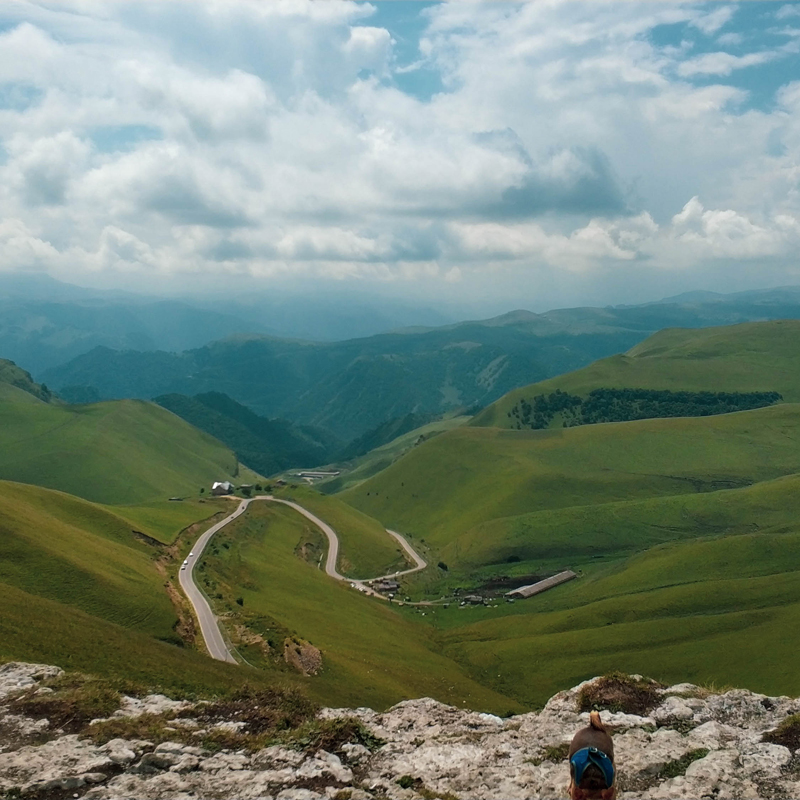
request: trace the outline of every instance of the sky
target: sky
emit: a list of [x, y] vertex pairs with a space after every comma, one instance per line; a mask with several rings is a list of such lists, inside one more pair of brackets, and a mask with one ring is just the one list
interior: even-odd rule
[[350, 2], [346, 0], [73, 0], [53, 3], [0, 0], [0, 272], [40, 272], [80, 285], [158, 292], [276, 291], [358, 293], [499, 310], [642, 302], [693, 290], [731, 291], [800, 284], [800, 2], [707, 3], [538, 0], [527, 2]]

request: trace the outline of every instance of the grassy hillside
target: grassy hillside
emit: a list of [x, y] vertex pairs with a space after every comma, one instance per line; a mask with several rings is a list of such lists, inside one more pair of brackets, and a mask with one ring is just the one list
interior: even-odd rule
[[[181, 691], [217, 691], [238, 684], [245, 674], [239, 669], [213, 661], [199, 652], [174, 645], [181, 643], [174, 630], [177, 615], [164, 589], [164, 579], [155, 566], [155, 557], [160, 552], [134, 535], [129, 522], [112, 510], [64, 493], [0, 480], [0, 658], [37, 661]], [[195, 506], [191, 521], [214, 512], [217, 506], [209, 503], [202, 510]], [[247, 680], [265, 683], [266, 675], [253, 672]], [[150, 527], [142, 526], [144, 533], [155, 533]], [[161, 526], [167, 530], [170, 524], [162, 519]]]
[[32, 376], [13, 362], [5, 359], [0, 359], [0, 385], [3, 384], [13, 386], [45, 402], [49, 402], [52, 398], [52, 394], [46, 386], [38, 384], [34, 382]]
[[[379, 522], [336, 498], [322, 495], [305, 487], [276, 491], [276, 496], [293, 500], [309, 510], [331, 526], [337, 533], [340, 543], [338, 568], [341, 574], [349, 577], [367, 579], [410, 567], [400, 547]], [[328, 551], [325, 545], [319, 552], [319, 556]], [[317, 536], [315, 525], [311, 527], [313, 536]]]
[[667, 329], [657, 333], [624, 354], [602, 359], [582, 369], [512, 391], [476, 416], [471, 424], [477, 426], [511, 427], [513, 423], [508, 414], [519, 400], [560, 390], [583, 397], [596, 388], [629, 388], [737, 392], [778, 391], [786, 402], [800, 402], [800, 320], [782, 320], [703, 329]]
[[701, 537], [752, 533], [767, 529], [784, 529], [792, 526], [800, 516], [800, 475], [792, 475], [736, 489], [547, 510], [506, 517], [479, 524], [442, 549], [442, 559], [468, 572], [486, 566], [502, 566], [506, 573], [594, 563], [597, 558], [617, 558], [670, 541]]
[[800, 694], [800, 678], [793, 664], [800, 644], [800, 534], [795, 524], [790, 531], [767, 531], [661, 545], [595, 576], [572, 582], [537, 599], [498, 610], [441, 610], [437, 621], [444, 629], [444, 653], [459, 660], [476, 677], [501, 692], [516, 689], [518, 700], [536, 705], [543, 702], [554, 692], [598, 673], [620, 669], [654, 676], [667, 682], [687, 681], [742, 686], [769, 694]]
[[461, 415], [438, 420], [406, 432], [360, 456], [351, 461], [337, 462], [335, 466], [343, 470], [341, 475], [319, 482], [316, 486], [322, 493], [333, 494], [355, 486], [386, 468], [410, 450], [434, 436], [465, 424], [471, 417]]
[[87, 613], [161, 639], [174, 640], [175, 613], [163, 588], [163, 581], [153, 565], [153, 549], [136, 538], [127, 522], [104, 508], [69, 495], [27, 485], [2, 481], [0, 487], [0, 582], [63, 604], [73, 606]]
[[[240, 469], [235, 455], [221, 443], [192, 427], [171, 413], [153, 404], [134, 400], [108, 402], [85, 406], [57, 406], [39, 402], [18, 402], [7, 395], [0, 402], [0, 479], [13, 480], [62, 490], [100, 503], [138, 503], [174, 495], [195, 494], [215, 480], [236, 479]], [[243, 471], [239, 478], [252, 478], [251, 473]]]
[[537, 511], [731, 488], [800, 471], [800, 451], [797, 447], [797, 432], [800, 425], [800, 405], [785, 404], [763, 409], [705, 418], [658, 419], [542, 431], [515, 431], [463, 426], [428, 441], [375, 477], [341, 494], [341, 498], [392, 528], [424, 540], [436, 550], [452, 544], [480, 523]]
[[171, 411], [189, 423], [211, 435], [231, 448], [236, 454], [239, 460], [265, 476], [293, 467], [307, 467], [326, 462], [333, 458], [340, 444], [335, 437], [307, 426], [297, 426], [285, 420], [261, 417], [222, 393], [212, 392], [191, 397], [177, 394], [165, 395], [155, 398], [154, 402]]
[[[441, 655], [435, 633], [415, 619], [407, 620], [386, 602], [366, 598], [345, 584], [329, 578], [313, 563], [306, 563], [294, 553], [299, 543], [306, 541], [305, 520], [291, 509], [273, 504], [254, 503], [245, 515], [220, 532], [216, 547], [219, 553], [206, 557], [199, 571], [218, 611], [227, 613], [230, 626], [244, 625], [272, 641], [272, 653], [280, 659], [285, 636], [306, 639], [322, 651], [323, 665], [318, 676], [307, 679], [308, 690], [328, 704], [361, 705], [383, 708], [408, 697], [428, 696], [480, 709], [502, 712], [521, 707], [514, 700], [488, 689], [471, 679], [457, 663]], [[243, 647], [244, 656], [259, 664], [273, 660], [259, 646]], [[242, 598], [242, 606], [235, 602], [236, 596]]]
[[274, 683], [274, 676], [257, 670], [212, 660], [202, 653], [160, 642], [145, 634], [93, 616], [85, 612], [44, 597], [28, 593], [14, 586], [0, 582], [0, 602], [4, 611], [0, 616], [0, 660], [19, 660], [59, 665], [64, 668], [139, 683], [173, 693], [206, 694], [224, 691], [240, 685], [244, 680], [254, 685]]

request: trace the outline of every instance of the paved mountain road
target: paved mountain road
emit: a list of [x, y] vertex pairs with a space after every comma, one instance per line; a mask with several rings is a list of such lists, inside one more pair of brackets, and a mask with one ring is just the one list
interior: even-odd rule
[[[194, 581], [193, 570], [207, 544], [215, 533], [245, 512], [250, 503], [254, 501], [266, 501], [284, 504], [292, 508], [315, 524], [327, 537], [329, 544], [324, 572], [334, 579], [347, 582], [367, 594], [378, 597], [383, 597], [366, 585], [366, 580], [354, 580], [341, 575], [336, 568], [339, 549], [339, 539], [332, 527], [303, 507], [292, 501], [279, 499], [269, 495], [262, 495], [254, 498], [242, 500], [234, 512], [214, 525], [201, 535], [195, 544], [184, 568], [179, 570], [179, 582], [184, 592], [195, 610], [204, 640], [211, 656], [216, 659], [233, 663], [237, 663], [225, 642], [220, 629], [219, 623], [208, 602]], [[415, 567], [381, 576], [381, 578], [395, 577], [416, 572], [425, 568], [427, 564], [413, 549], [403, 536], [396, 532], [387, 529], [387, 533], [394, 537], [415, 563]]]

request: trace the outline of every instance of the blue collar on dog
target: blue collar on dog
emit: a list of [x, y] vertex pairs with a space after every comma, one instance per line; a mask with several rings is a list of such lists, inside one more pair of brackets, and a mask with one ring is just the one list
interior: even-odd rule
[[576, 751], [570, 760], [570, 765], [573, 775], [573, 779], [576, 784], [580, 784], [586, 769], [591, 764], [596, 765], [601, 771], [605, 779], [607, 788], [610, 788], [614, 783], [615, 773], [613, 764], [611, 760], [606, 754], [594, 747], [589, 747]]

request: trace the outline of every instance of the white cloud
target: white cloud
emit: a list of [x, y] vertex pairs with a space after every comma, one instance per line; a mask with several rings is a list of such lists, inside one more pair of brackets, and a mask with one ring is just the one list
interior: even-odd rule
[[[734, 85], [737, 71], [786, 54], [770, 51], [689, 55], [689, 47], [658, 48], [648, 35], [659, 24], [690, 23], [709, 36], [727, 26], [718, 43], [743, 47], [759, 38], [734, 30], [735, 7], [652, 3], [446, 3], [429, 7], [414, 80], [438, 70], [444, 88], [426, 101], [402, 90], [392, 33], [379, 25], [372, 6], [337, 0], [228, 0], [74, 3], [15, 3], [0, 12], [8, 26], [0, 37], [0, 219], [15, 221], [3, 234], [2, 257], [59, 271], [165, 274], [223, 271], [263, 276], [326, 275], [342, 280], [442, 281], [466, 291], [488, 269], [502, 288], [504, 269], [536, 269], [553, 277], [638, 266], [642, 271], [702, 267], [704, 259], [790, 258], [800, 206], [800, 84], [788, 82], [777, 91], [774, 111], [749, 108], [751, 92]], [[692, 85], [693, 76], [734, 76], [723, 84]]]
[[792, 3], [781, 6], [775, 14], [776, 18], [781, 20], [800, 16], [800, 6], [796, 3]]
[[716, 52], [702, 55], [679, 64], [677, 70], [678, 74], [684, 77], [690, 77], [696, 75], [720, 75], [725, 76], [729, 75], [735, 70], [766, 63], [779, 55], [773, 52], [765, 52], [751, 53], [741, 56], [737, 56], [724, 52]]
[[778, 227], [786, 228], [785, 221], [778, 226], [765, 226], [757, 224], [747, 217], [733, 210], [705, 209], [697, 197], [692, 197], [672, 220], [674, 233], [678, 240], [690, 245], [701, 254], [740, 259], [749, 259], [775, 255], [788, 248], [788, 243]]
[[731, 4], [719, 7], [711, 12], [702, 14], [696, 17], [692, 20], [691, 24], [707, 35], [714, 33], [729, 22], [734, 15], [736, 10], [735, 6]]

